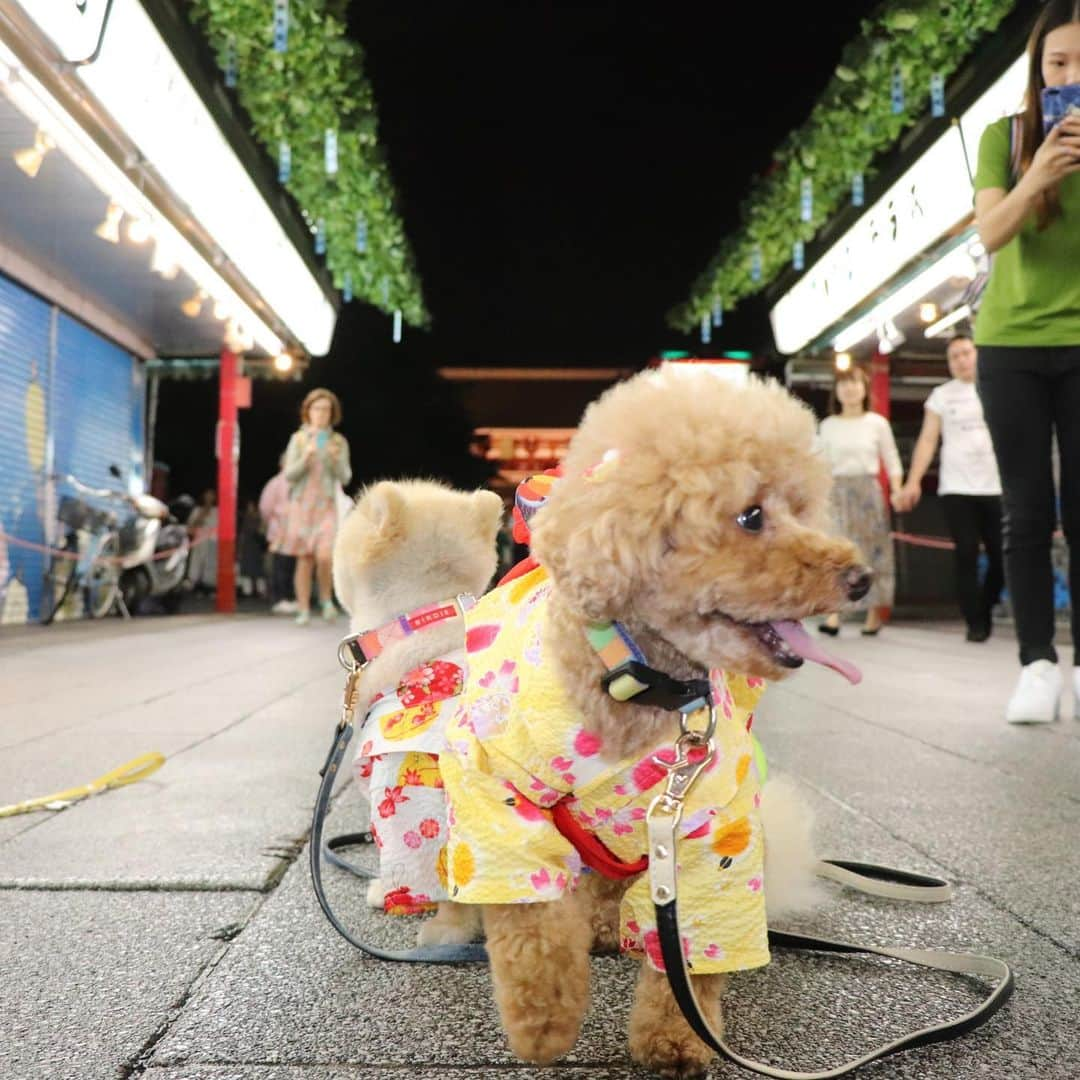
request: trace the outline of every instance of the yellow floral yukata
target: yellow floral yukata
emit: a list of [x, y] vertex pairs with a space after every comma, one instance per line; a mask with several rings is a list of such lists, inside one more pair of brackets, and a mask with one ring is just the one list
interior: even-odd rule
[[[674, 760], [671, 744], [615, 763], [603, 759], [599, 736], [582, 728], [582, 719], [561, 688], [552, 664], [545, 661], [542, 632], [550, 584], [542, 567], [487, 594], [466, 617], [469, 676], [457, 708], [446, 728], [447, 745], [439, 761], [449, 806], [448, 891], [452, 900], [465, 903], [550, 902], [573, 888], [583, 869], [579, 853], [553, 824], [550, 807], [564, 798], [574, 818], [623, 862], [636, 862], [647, 850], [645, 812], [667, 774], [651, 757]], [[765, 914], [759, 778], [749, 731], [752, 710], [764, 687], [763, 681], [717, 672], [711, 674], [718, 715], [715, 759], [692, 787], [678, 830], [679, 911], [684, 950], [695, 974], [756, 968], [769, 962]], [[656, 970], [664, 970], [647, 873], [633, 880], [621, 904], [622, 951], [645, 957]], [[628, 703], [626, 722], [633, 725], [635, 707]]]

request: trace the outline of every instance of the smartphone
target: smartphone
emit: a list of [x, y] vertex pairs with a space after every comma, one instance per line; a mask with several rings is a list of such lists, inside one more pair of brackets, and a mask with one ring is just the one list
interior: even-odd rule
[[329, 437], [329, 431], [326, 429], [320, 429], [316, 435], [316, 446], [319, 451], [325, 450]]
[[1067, 85], [1043, 88], [1041, 96], [1044, 131], [1044, 137], [1067, 116], [1080, 116], [1080, 82]]

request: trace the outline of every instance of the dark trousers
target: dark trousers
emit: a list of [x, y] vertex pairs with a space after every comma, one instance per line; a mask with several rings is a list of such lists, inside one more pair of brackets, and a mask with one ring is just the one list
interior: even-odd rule
[[[955, 573], [958, 599], [963, 616], [969, 628], [977, 630], [989, 629], [992, 609], [998, 600], [1004, 581], [1001, 528], [1001, 499], [997, 496], [957, 495], [943, 495], [942, 500], [949, 532], [955, 544]], [[986, 550], [988, 562], [987, 574], [980, 589], [978, 578], [978, 557], [980, 545]]]
[[274, 552], [271, 556], [270, 599], [272, 604], [282, 600], [294, 600], [294, 589], [295, 557]]
[[[1003, 487], [1003, 543], [1005, 574], [1012, 602], [1022, 665], [1043, 659], [1055, 661], [1051, 541], [1058, 514], [1070, 549], [1069, 570], [1073, 642], [1080, 643], [1080, 400], [1080, 345], [1065, 347], [1031, 347], [979, 346], [977, 386], [997, 459]], [[1060, 497], [1055, 506], [1051, 445], [1056, 432], [1060, 464]]]

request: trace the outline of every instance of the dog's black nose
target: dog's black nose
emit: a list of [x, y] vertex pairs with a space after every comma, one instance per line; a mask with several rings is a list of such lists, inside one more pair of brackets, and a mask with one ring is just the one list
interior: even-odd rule
[[873, 578], [873, 572], [865, 567], [856, 567], [844, 572], [843, 581], [848, 600], [857, 601], [866, 595], [870, 589]]

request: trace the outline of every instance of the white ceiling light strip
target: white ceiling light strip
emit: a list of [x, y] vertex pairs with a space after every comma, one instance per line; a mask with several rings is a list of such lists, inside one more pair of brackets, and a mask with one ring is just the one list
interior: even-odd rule
[[846, 351], [870, 336], [937, 287], [952, 278], [960, 278], [970, 282], [977, 275], [977, 267], [965, 244], [953, 250], [918, 273], [874, 308], [847, 327], [833, 340], [833, 347], [838, 351]]
[[[114, 0], [99, 57], [91, 64], [76, 69], [81, 80], [243, 276], [312, 355], [324, 355], [329, 348], [336, 319], [334, 307], [223, 134], [147, 14], [135, 0]], [[50, 4], [19, 0], [27, 14], [65, 51], [64, 31], [74, 20], [61, 20]]]
[[58, 149], [106, 198], [121, 207], [129, 215], [147, 222], [155, 237], [159, 252], [163, 251], [193, 279], [198, 286], [227, 306], [234, 319], [255, 342], [272, 355], [283, 349], [282, 341], [237, 294], [191, 244], [153, 205], [124, 172], [101, 150], [55, 98], [29, 73], [19, 67], [17, 57], [0, 41], [0, 84], [5, 95], [27, 119], [50, 136]]

